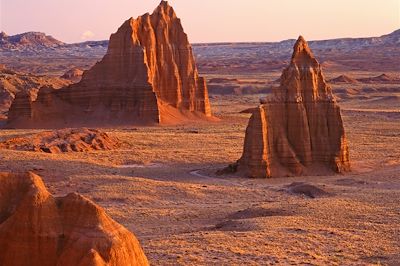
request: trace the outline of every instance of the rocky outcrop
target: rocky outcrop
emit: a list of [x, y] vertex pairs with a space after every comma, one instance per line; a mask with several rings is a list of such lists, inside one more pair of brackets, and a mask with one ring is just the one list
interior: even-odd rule
[[76, 152], [84, 152], [102, 150], [111, 150], [116, 148], [119, 146], [117, 140], [110, 137], [107, 133], [92, 129], [80, 128], [82, 129], [65, 129], [54, 131], [48, 131], [39, 133], [29, 136], [13, 138], [0, 143], [0, 149], [8, 149], [24, 151], [29, 151], [51, 153]]
[[355, 84], [359, 82], [355, 79], [346, 75], [341, 75], [337, 77], [330, 80], [329, 81], [330, 83], [343, 84]]
[[388, 75], [384, 73], [378, 76], [366, 78], [362, 78], [358, 79], [359, 82], [372, 84], [376, 83], [391, 84], [399, 84], [400, 82], [400, 78], [395, 76]]
[[32, 111], [30, 120], [9, 120], [9, 125], [13, 127], [61, 127], [83, 125], [137, 124], [162, 123], [166, 121], [171, 121], [172, 108], [184, 114], [188, 112], [195, 113], [204, 118], [211, 117], [211, 113], [206, 82], [198, 73], [191, 46], [181, 24], [174, 11], [166, 1], [162, 1], [152, 14], [146, 14], [136, 19], [130, 18], [111, 36], [108, 51], [104, 58], [89, 70], [85, 72], [80, 82], [60, 90], [39, 92], [38, 99], [32, 103]]
[[84, 72], [84, 71], [76, 67], [69, 70], [62, 75], [61, 78], [69, 80], [75, 83], [80, 81]]
[[350, 169], [348, 147], [339, 107], [336, 102], [331, 89], [326, 83], [320, 66], [312, 53], [303, 37], [299, 37], [294, 47], [294, 52], [289, 66], [283, 71], [280, 87], [275, 90], [273, 95], [262, 102], [266, 102], [254, 109], [247, 128], [243, 154], [237, 165], [237, 170], [250, 177], [261, 178], [270, 177], [315, 174], [325, 174], [333, 171], [338, 172], [346, 171]]
[[29, 265], [33, 266], [78, 265], [149, 265], [147, 259], [142, 250], [138, 241], [134, 235], [107, 215], [104, 210], [88, 199], [78, 194], [73, 193], [61, 198], [55, 198], [47, 191], [41, 178], [33, 173], [23, 174], [0, 173], [0, 265]]
[[[36, 76], [36, 75], [21, 73], [7, 68], [3, 65], [0, 65], [0, 114], [7, 115], [7, 114], [12, 103], [16, 97], [16, 94], [21, 93], [14, 109], [14, 113], [22, 116], [26, 115], [25, 111], [30, 110], [28, 117], [30, 117], [31, 110], [30, 109], [31, 102], [35, 100], [39, 89], [46, 87], [52, 87], [57, 89], [71, 84], [71, 82], [67, 80], [55, 77]], [[31, 99], [30, 102], [27, 102], [28, 97]]]

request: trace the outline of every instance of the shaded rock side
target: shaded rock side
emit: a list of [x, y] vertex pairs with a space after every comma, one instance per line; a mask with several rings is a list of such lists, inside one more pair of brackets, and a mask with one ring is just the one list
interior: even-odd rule
[[339, 107], [334, 99], [331, 88], [327, 85], [320, 66], [308, 46], [306, 41], [301, 37], [296, 42], [290, 65], [283, 71], [280, 87], [275, 90], [272, 96], [264, 100], [265, 103], [254, 109], [247, 128], [243, 154], [238, 163], [238, 170], [248, 176], [258, 178], [313, 174], [326, 174], [333, 171], [338, 172], [346, 171], [350, 169], [348, 146]]
[[134, 235], [107, 215], [104, 210], [88, 199], [78, 194], [73, 193], [61, 198], [55, 198], [47, 191], [41, 178], [33, 173], [23, 174], [0, 173], [0, 265], [29, 265], [33, 266], [78, 265], [149, 265], [147, 259]]
[[152, 14], [146, 14], [136, 19], [132, 18], [124, 22], [117, 32], [111, 35], [107, 53], [101, 61], [84, 73], [80, 82], [59, 90], [47, 91], [39, 91], [37, 100], [32, 103], [32, 115], [30, 120], [9, 120], [9, 126], [37, 127], [39, 125], [62, 127], [71, 126], [83, 126], [103, 124], [110, 125], [163, 123], [163, 119], [170, 120], [159, 105], [167, 105], [178, 110], [200, 113], [206, 118], [211, 116], [210, 104], [205, 80], [199, 76], [195, 63], [191, 45], [179, 19], [172, 8], [166, 1], [162, 1]]

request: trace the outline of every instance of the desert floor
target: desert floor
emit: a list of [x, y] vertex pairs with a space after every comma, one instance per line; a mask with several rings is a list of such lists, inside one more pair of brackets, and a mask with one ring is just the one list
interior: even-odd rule
[[[222, 119], [220, 123], [186, 125], [170, 127], [156, 127], [103, 129], [123, 144], [118, 150], [101, 152], [58, 154], [53, 154], [0, 150], [0, 170], [15, 171], [32, 170], [42, 176], [51, 192], [60, 196], [70, 192], [79, 192], [104, 207], [110, 216], [134, 232], [139, 239], [152, 265], [263, 265], [267, 264], [346, 265], [386, 264], [399, 266], [400, 260], [400, 113], [397, 94], [381, 92], [378, 87], [371, 95], [363, 93], [363, 97], [351, 90], [345, 93], [347, 98], [340, 103], [349, 141], [353, 171], [346, 174], [321, 177], [317, 176], [255, 180], [233, 176], [216, 177], [215, 172], [238, 159], [241, 155], [245, 131], [249, 115], [238, 113], [244, 109], [256, 106], [261, 95], [245, 96], [215, 96], [211, 98], [214, 111]], [[294, 182], [305, 182], [326, 191], [329, 195], [314, 198], [303, 195], [289, 193], [287, 186]], [[35, 132], [31, 130], [0, 130], [0, 140]]]

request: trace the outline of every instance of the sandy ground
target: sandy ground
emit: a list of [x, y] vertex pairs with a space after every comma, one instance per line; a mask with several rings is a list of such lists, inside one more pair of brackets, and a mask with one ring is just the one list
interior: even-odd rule
[[[171, 127], [157, 127], [105, 129], [110, 135], [119, 139], [123, 144], [119, 150], [87, 153], [53, 154], [0, 150], [0, 170], [17, 171], [32, 170], [41, 175], [52, 193], [60, 195], [76, 191], [90, 198], [105, 208], [110, 216], [134, 232], [139, 239], [152, 265], [382, 265], [400, 265], [400, 116], [397, 104], [380, 103], [374, 108], [367, 102], [351, 98], [341, 103], [346, 128], [350, 145], [353, 172], [345, 175], [335, 175], [324, 177], [304, 177], [254, 180], [232, 176], [217, 177], [215, 171], [238, 159], [241, 155], [245, 129], [249, 115], [237, 112], [257, 104], [259, 95], [251, 96], [216, 96], [211, 99], [216, 114], [223, 118], [222, 122]], [[325, 196], [313, 198], [291, 193], [287, 186], [294, 182], [305, 182], [328, 192]], [[36, 131], [0, 130], [0, 140], [31, 133]]]

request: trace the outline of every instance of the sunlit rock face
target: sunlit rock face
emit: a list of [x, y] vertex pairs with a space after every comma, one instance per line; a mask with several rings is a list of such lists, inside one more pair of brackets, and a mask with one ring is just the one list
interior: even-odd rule
[[0, 265], [14, 265], [18, 266], [29, 265], [34, 266], [73, 265], [129, 265], [134, 266], [149, 265], [146, 257], [136, 237], [121, 225], [117, 223], [106, 214], [103, 209], [88, 199], [76, 193], [72, 193], [64, 197], [57, 198], [52, 196], [47, 190], [41, 178], [33, 173], [22, 174], [0, 173]]
[[[162, 1], [152, 14], [146, 14], [135, 19], [132, 18], [124, 22], [117, 32], [111, 35], [108, 51], [104, 58], [89, 70], [84, 73], [80, 82], [58, 90], [50, 90], [39, 91], [36, 101], [32, 102], [31, 111], [28, 117], [25, 112], [29, 107], [21, 107], [21, 101], [16, 102], [20, 104], [11, 107], [11, 112], [17, 113], [9, 119], [8, 124], [12, 127], [55, 127], [101, 125], [141, 124], [162, 123], [173, 120], [172, 116], [179, 122], [180, 117], [189, 114], [206, 119], [211, 116], [211, 112], [206, 83], [203, 77], [199, 77], [191, 46], [181, 24], [173, 9], [166, 1]], [[24, 110], [24, 115], [20, 116], [15, 109]]]
[[237, 165], [237, 170], [250, 177], [260, 178], [286, 176], [314, 174], [328, 174], [332, 172], [348, 171], [350, 168], [348, 147], [340, 111], [330, 88], [325, 81], [320, 65], [312, 53], [303, 37], [299, 37], [296, 43], [290, 64], [282, 73], [280, 87], [275, 90], [273, 95], [263, 100], [263, 104], [253, 110], [246, 132], [243, 154]]

